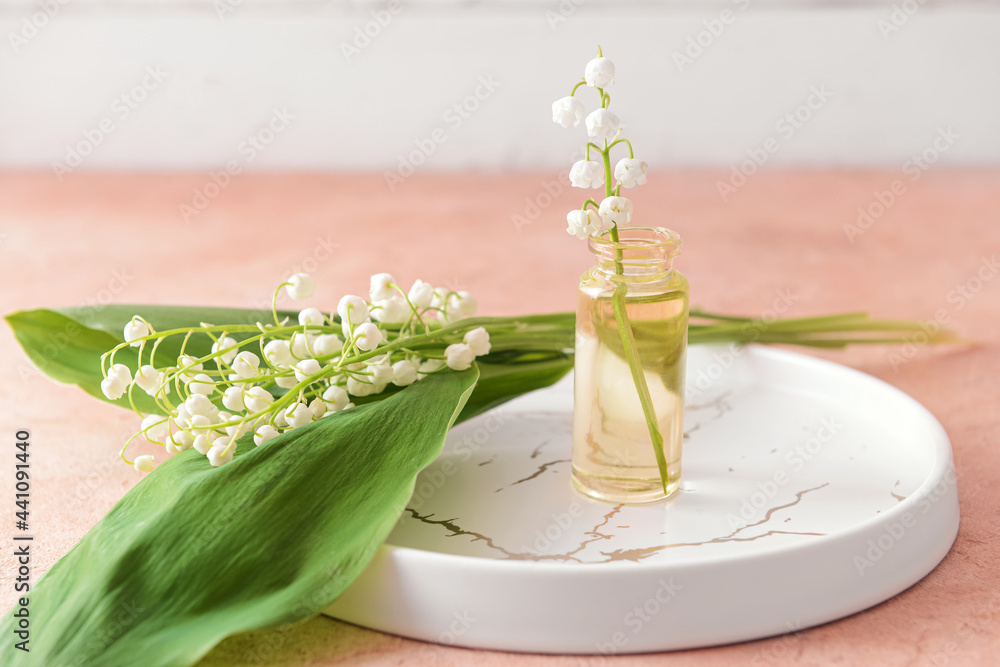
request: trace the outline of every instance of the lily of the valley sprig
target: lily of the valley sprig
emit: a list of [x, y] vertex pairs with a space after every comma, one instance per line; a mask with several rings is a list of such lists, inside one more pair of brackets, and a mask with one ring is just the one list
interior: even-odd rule
[[[570, 182], [575, 187], [597, 189], [604, 185], [605, 198], [599, 203], [589, 197], [579, 209], [567, 213], [568, 233], [584, 240], [605, 232], [614, 244], [620, 243], [619, 226], [630, 224], [633, 212], [632, 200], [621, 196], [621, 187], [630, 188], [646, 183], [647, 164], [635, 158], [633, 146], [629, 140], [623, 137], [620, 118], [609, 109], [611, 98], [605, 89], [614, 82], [615, 70], [614, 63], [604, 56], [599, 46], [598, 56], [587, 63], [582, 80], [575, 84], [570, 95], [553, 102], [553, 121], [566, 128], [577, 127], [584, 116], [585, 107], [575, 96], [583, 86], [595, 88], [600, 97], [600, 107], [586, 116], [585, 124], [589, 139], [585, 146], [585, 159], [575, 163], [570, 172]], [[634, 381], [656, 458], [665, 495], [667, 493], [668, 473], [662, 450], [663, 438], [659, 428], [650, 393], [643, 373], [626, 306], [628, 288], [625, 280], [617, 279], [611, 299], [622, 347]], [[628, 148], [628, 157], [619, 161], [614, 170], [616, 184], [612, 185], [611, 150], [621, 144]], [[621, 250], [616, 248], [615, 272], [620, 279], [624, 273]], [[590, 159], [593, 150], [601, 156], [601, 162]]]
[[[192, 448], [207, 456], [213, 467], [232, 461], [239, 437], [252, 432], [255, 445], [262, 446], [283, 433], [355, 406], [351, 398], [380, 394], [390, 385], [405, 387], [433, 373], [467, 370], [476, 358], [491, 351], [489, 333], [471, 320], [478, 303], [468, 292], [437, 288], [419, 279], [405, 292], [387, 272], [371, 276], [370, 301], [350, 294], [340, 300], [336, 314], [309, 307], [299, 312], [297, 326], [278, 319], [276, 303], [282, 289], [295, 301], [312, 297], [316, 285], [307, 274], [294, 274], [274, 291], [273, 323], [247, 325], [215, 325], [160, 331], [138, 314], [124, 327], [124, 342], [102, 356], [102, 391], [112, 401], [128, 393], [130, 403], [143, 420], [140, 429], [122, 448], [122, 459], [144, 473], [154, 469], [154, 457], [144, 454], [129, 462], [125, 450], [139, 436], [173, 454]], [[152, 363], [161, 342], [170, 336], [183, 336], [181, 355], [173, 366], [158, 369]], [[147, 392], [166, 416], [140, 413], [131, 397], [136, 389]], [[213, 341], [209, 355], [197, 358], [183, 352], [193, 336], [207, 336]], [[139, 348], [138, 369], [133, 376], [128, 366], [114, 361], [115, 353], [129, 346]]]
[[[558, 100], [552, 104], [553, 121], [566, 128], [576, 127], [584, 120], [589, 139], [585, 147], [585, 159], [575, 162], [570, 171], [569, 176], [572, 186], [587, 189], [605, 188], [605, 196], [601, 202], [588, 198], [580, 209], [567, 213], [568, 233], [582, 239], [606, 230], [611, 230], [612, 239], [617, 241], [617, 226], [631, 223], [633, 208], [631, 200], [621, 196], [621, 187], [630, 188], [646, 183], [647, 164], [635, 158], [633, 147], [629, 140], [623, 137], [620, 118], [610, 110], [611, 96], [604, 90], [614, 82], [615, 70], [613, 62], [604, 56], [599, 47], [597, 57], [587, 63], [583, 79], [574, 86], [570, 95]], [[593, 87], [599, 93], [601, 106], [584, 118], [586, 107], [576, 96], [583, 86]], [[628, 157], [620, 159], [614, 169], [612, 183], [611, 150], [622, 144], [628, 149]], [[600, 161], [590, 159], [593, 151], [600, 155]]]

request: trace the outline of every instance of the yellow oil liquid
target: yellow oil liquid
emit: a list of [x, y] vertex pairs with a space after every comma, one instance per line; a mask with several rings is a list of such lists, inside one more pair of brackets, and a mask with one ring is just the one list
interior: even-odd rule
[[607, 502], [644, 503], [662, 499], [675, 493], [680, 481], [684, 383], [688, 317], [688, 283], [682, 274], [672, 270], [662, 279], [630, 284], [625, 306], [634, 334], [637, 354], [650, 394], [663, 444], [668, 476], [665, 492], [649, 430], [611, 304], [613, 287], [594, 268], [583, 276], [580, 286], [576, 338], [574, 423], [573, 428], [573, 482], [578, 491], [589, 497]]

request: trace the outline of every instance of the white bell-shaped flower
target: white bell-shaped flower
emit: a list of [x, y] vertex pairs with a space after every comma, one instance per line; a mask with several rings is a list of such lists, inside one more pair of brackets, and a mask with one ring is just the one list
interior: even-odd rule
[[585, 111], [584, 104], [572, 96], [566, 96], [555, 101], [552, 105], [552, 117], [554, 122], [565, 128], [570, 128], [577, 127], [583, 118]]
[[371, 276], [370, 287], [370, 297], [372, 302], [382, 301], [396, 296], [396, 290], [391, 285], [395, 284], [395, 279], [391, 274], [385, 273], [381, 273]]
[[621, 123], [619, 117], [609, 110], [601, 108], [594, 111], [587, 116], [586, 121], [586, 125], [589, 137], [593, 140], [611, 140], [616, 136], [619, 131]]
[[140, 455], [135, 458], [133, 466], [138, 472], [149, 473], [154, 469], [155, 465], [153, 456], [149, 455]]
[[602, 187], [605, 183], [605, 173], [603, 163], [591, 160], [581, 160], [574, 163], [569, 173], [569, 178], [572, 186], [579, 188], [587, 188], [596, 189]]
[[463, 340], [469, 347], [474, 355], [478, 357], [489, 353], [491, 346], [489, 334], [484, 327], [479, 327], [469, 331], [464, 335]]
[[309, 274], [303, 273], [297, 273], [288, 278], [285, 288], [288, 295], [295, 300], [303, 300], [309, 298], [313, 295], [315, 288], [315, 283]]
[[584, 78], [589, 86], [600, 88], [605, 88], [614, 82], [615, 71], [615, 67], [613, 63], [610, 59], [603, 57], [599, 57], [591, 60], [586, 64]]
[[626, 225], [630, 223], [633, 210], [633, 206], [632, 201], [624, 197], [612, 196], [604, 199], [600, 204], [599, 209], [599, 213], [605, 224], [610, 227], [612, 225]]
[[476, 357], [470, 346], [464, 343], [450, 345], [445, 349], [446, 363], [449, 368], [458, 371], [463, 371], [469, 368]]
[[354, 341], [359, 350], [364, 351], [370, 351], [375, 349], [383, 339], [382, 333], [377, 326], [371, 323], [365, 323], [358, 326], [354, 332]]
[[149, 335], [150, 331], [148, 326], [137, 314], [124, 326], [124, 339], [133, 347], [140, 347], [144, 341], [136, 340]]
[[597, 233], [602, 229], [602, 218], [597, 212], [589, 208], [585, 210], [577, 209], [569, 212], [566, 217], [567, 221], [567, 232], [582, 240], [584, 240]]
[[646, 184], [647, 180], [647, 163], [638, 159], [630, 158], [624, 158], [617, 163], [614, 172], [614, 177], [621, 186], [627, 188], [632, 188], [636, 186]]

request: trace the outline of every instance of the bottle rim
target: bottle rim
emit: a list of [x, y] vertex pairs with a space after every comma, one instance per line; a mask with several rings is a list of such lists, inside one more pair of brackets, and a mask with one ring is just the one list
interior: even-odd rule
[[619, 242], [610, 239], [610, 228], [589, 237], [588, 244], [592, 253], [604, 257], [613, 257], [618, 250], [625, 259], [638, 252], [649, 259], [670, 259], [680, 254], [682, 247], [682, 238], [677, 232], [663, 227], [629, 226], [618, 226]]

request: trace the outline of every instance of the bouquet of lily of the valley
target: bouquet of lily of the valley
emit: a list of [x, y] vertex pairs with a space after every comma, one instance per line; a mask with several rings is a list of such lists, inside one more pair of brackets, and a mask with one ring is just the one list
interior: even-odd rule
[[[515, 397], [555, 383], [573, 367], [575, 316], [571, 313], [509, 317], [477, 317], [474, 296], [416, 281], [405, 284], [385, 272], [372, 277], [369, 297], [342, 295], [335, 308], [278, 309], [279, 298], [312, 299], [315, 285], [309, 275], [295, 274], [276, 288], [270, 311], [162, 306], [118, 306], [20, 311], [6, 318], [29, 358], [54, 380], [74, 384], [97, 398], [136, 411], [136, 433], [122, 448], [122, 460], [146, 475], [30, 592], [31, 618], [39, 629], [27, 654], [6, 642], [0, 650], [3, 665], [189, 666], [229, 634], [304, 619], [326, 608], [362, 571], [408, 504], [417, 474], [439, 454], [450, 427]], [[900, 342], [921, 328], [916, 322], [870, 320], [864, 313], [765, 322], [692, 310], [689, 343], [780, 343], [837, 348], [853, 342]], [[17, 621], [8, 616], [3, 632], [11, 637]]]

